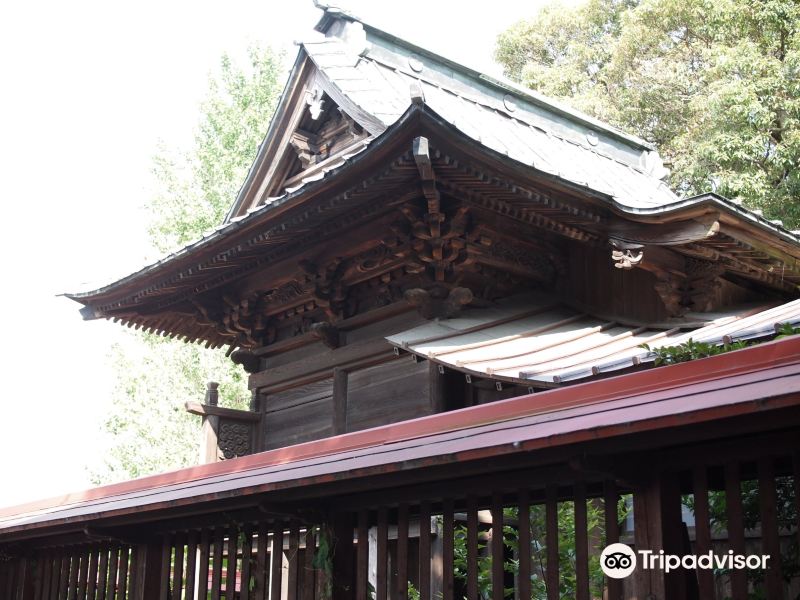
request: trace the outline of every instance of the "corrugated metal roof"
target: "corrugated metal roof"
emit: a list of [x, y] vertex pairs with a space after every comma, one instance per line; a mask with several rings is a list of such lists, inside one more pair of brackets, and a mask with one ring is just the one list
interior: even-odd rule
[[646, 343], [652, 348], [679, 345], [690, 340], [717, 344], [774, 335], [776, 323], [800, 323], [800, 299], [771, 308], [746, 307], [715, 314], [690, 313], [681, 320], [658, 324], [633, 324], [587, 314], [543, 296], [522, 296], [509, 299], [492, 308], [468, 310], [456, 318], [432, 322], [386, 338], [393, 345], [451, 368], [477, 376], [509, 381], [557, 384], [633, 367], [653, 360], [653, 355], [639, 346]]
[[648, 431], [797, 405], [800, 400], [800, 338], [793, 338], [713, 358], [468, 408], [221, 462], [115, 484], [21, 506], [0, 509], [0, 537], [11, 532], [68, 523], [79, 529], [81, 523], [132, 512], [143, 514], [190, 504], [256, 495], [287, 488], [351, 480], [392, 472], [419, 470], [431, 466], [468, 461]]
[[529, 101], [521, 94], [508, 94], [486, 80], [471, 77], [468, 70], [456, 71], [426, 56], [424, 61], [404, 48], [389, 44], [381, 38], [370, 38], [371, 46], [359, 56], [355, 54], [352, 45], [338, 38], [330, 37], [323, 40], [306, 42], [303, 47], [320, 70], [355, 104], [368, 113], [380, 119], [387, 127], [394, 123], [411, 104], [410, 86], [415, 83], [422, 91], [425, 102], [444, 119], [481, 144], [528, 166], [607, 195], [627, 208], [651, 208], [673, 203], [678, 199], [661, 178], [667, 173], [656, 153], [643, 145], [634, 143], [607, 128], [593, 127], [588, 120], [565, 117], [553, 107], [553, 112]]

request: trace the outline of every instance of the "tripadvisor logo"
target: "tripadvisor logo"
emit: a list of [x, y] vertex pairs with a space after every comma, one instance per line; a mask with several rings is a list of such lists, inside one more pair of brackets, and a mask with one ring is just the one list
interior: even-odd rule
[[621, 579], [628, 577], [636, 567], [637, 563], [637, 559], [635, 553], [628, 545], [620, 543], [613, 543], [608, 546], [602, 551], [600, 559], [601, 571], [610, 578]]
[[635, 569], [638, 563], [644, 569], [660, 569], [667, 573], [678, 568], [711, 570], [716, 569], [766, 569], [770, 555], [744, 555], [736, 554], [731, 550], [722, 555], [716, 555], [710, 552], [700, 555], [678, 555], [666, 554], [663, 550], [656, 552], [649, 550], [638, 550], [639, 560], [636, 553], [627, 544], [615, 543], [606, 547], [601, 553], [600, 562], [601, 569], [606, 576], [616, 579], [622, 579], [628, 577]]

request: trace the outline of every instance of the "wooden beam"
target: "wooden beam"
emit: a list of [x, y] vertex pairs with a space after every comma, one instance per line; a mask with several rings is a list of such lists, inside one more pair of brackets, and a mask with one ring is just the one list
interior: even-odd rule
[[190, 413], [201, 416], [214, 416], [223, 417], [234, 420], [238, 420], [252, 422], [257, 422], [261, 420], [261, 415], [255, 412], [209, 405], [191, 401], [185, 403], [185, 410]]

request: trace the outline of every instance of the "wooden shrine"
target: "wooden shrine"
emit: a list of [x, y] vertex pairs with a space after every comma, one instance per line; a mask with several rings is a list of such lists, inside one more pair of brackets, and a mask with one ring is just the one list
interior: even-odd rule
[[[767, 589], [770, 599], [797, 594], [798, 580], [773, 568], [756, 581], [737, 573], [717, 584], [708, 573], [638, 572], [630, 581], [591, 579], [600, 539], [677, 552], [714, 549], [708, 494], [723, 494], [728, 501], [726, 545], [788, 554], [798, 527], [777, 524], [776, 496], [800, 482], [800, 368], [796, 340], [782, 340], [685, 365], [653, 369], [654, 354], [645, 349], [702, 341], [713, 346], [770, 340], [778, 328], [799, 323], [800, 237], [734, 201], [711, 194], [681, 199], [668, 188], [658, 152], [645, 142], [526, 90], [468, 69], [328, 6], [313, 38], [302, 44], [265, 140], [225, 222], [202, 239], [127, 277], [97, 290], [72, 294], [87, 319], [100, 318], [209, 347], [222, 347], [249, 373], [250, 411], [218, 406], [216, 383], [186, 409], [204, 418], [207, 465], [0, 513], [0, 546], [9, 558], [0, 580], [2, 598], [272, 598], [407, 598], [412, 588], [423, 598], [561, 598], [560, 581], [573, 572], [576, 598], [746, 598], [748, 591]], [[576, 556], [570, 567], [558, 553], [558, 506], [573, 506]], [[755, 480], [761, 493], [758, 536], [747, 534], [741, 490]], [[681, 514], [681, 495], [697, 499], [691, 536]], [[634, 514], [627, 528], [617, 513], [618, 500], [625, 497]], [[588, 526], [587, 513], [602, 506], [603, 525]], [[464, 569], [456, 562], [459, 534], [465, 541]], [[516, 531], [514, 547], [503, 542], [503, 525]], [[485, 581], [477, 566], [484, 558], [492, 564]], [[531, 525], [541, 510], [543, 530]]]

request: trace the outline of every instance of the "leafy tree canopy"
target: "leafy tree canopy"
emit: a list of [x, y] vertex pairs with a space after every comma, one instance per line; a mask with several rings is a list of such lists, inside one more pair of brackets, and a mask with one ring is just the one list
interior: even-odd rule
[[689, 195], [711, 191], [740, 200], [791, 227], [800, 226], [800, 173], [797, 168], [800, 161], [800, 3], [793, 0], [591, 0], [573, 8], [551, 3], [530, 20], [517, 23], [499, 36], [495, 55], [509, 77], [545, 94], [563, 100], [588, 113], [656, 144], [672, 168], [671, 183], [678, 192]]
[[[159, 187], [148, 208], [152, 216], [150, 234], [152, 245], [164, 252], [198, 239], [207, 230], [220, 224], [235, 198], [265, 134], [279, 97], [283, 78], [283, 56], [268, 48], [250, 48], [248, 65], [243, 69], [223, 55], [218, 76], [210, 78], [208, 95], [201, 108], [200, 120], [193, 147], [184, 153], [162, 149], [154, 160], [154, 174]], [[105, 483], [197, 464], [201, 419], [184, 411], [186, 400], [202, 400], [206, 381], [213, 380], [220, 382], [220, 404], [247, 409], [248, 397], [245, 375], [219, 350], [214, 351], [157, 336], [132, 332], [126, 343], [116, 345], [111, 352], [112, 367], [117, 376], [111, 412], [103, 426], [110, 442], [102, 465], [91, 473], [94, 483]]]

